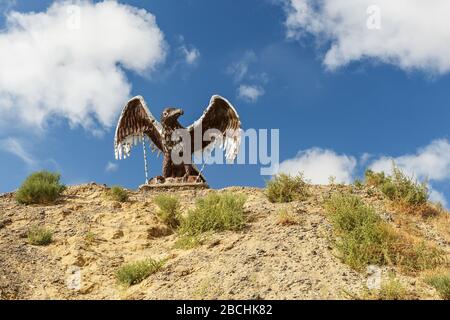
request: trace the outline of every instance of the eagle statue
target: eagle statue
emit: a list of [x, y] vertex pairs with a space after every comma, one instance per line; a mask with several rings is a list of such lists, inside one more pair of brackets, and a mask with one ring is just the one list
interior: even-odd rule
[[[186, 128], [179, 123], [178, 119], [184, 113], [182, 109], [170, 107], [163, 110], [159, 123], [149, 110], [143, 97], [137, 96], [128, 101], [123, 109], [116, 128], [114, 144], [115, 155], [116, 159], [126, 158], [130, 156], [131, 148], [139, 142], [143, 142], [146, 173], [146, 183], [148, 184], [145, 142], [146, 138], [149, 140], [152, 151], [158, 151], [158, 156], [163, 153], [163, 161], [162, 176], [158, 176], [152, 179], [150, 183], [178, 182], [191, 183], [206, 182], [201, 170], [198, 169], [192, 161], [193, 153], [209, 151], [218, 146], [223, 147], [227, 161], [234, 161], [239, 151], [241, 140], [241, 124], [240, 119], [235, 109], [227, 99], [214, 94], [202, 116], [190, 126]], [[183, 161], [174, 161], [173, 154], [184, 155]], [[175, 133], [181, 131], [183, 138]], [[212, 132], [209, 136], [206, 132]]]

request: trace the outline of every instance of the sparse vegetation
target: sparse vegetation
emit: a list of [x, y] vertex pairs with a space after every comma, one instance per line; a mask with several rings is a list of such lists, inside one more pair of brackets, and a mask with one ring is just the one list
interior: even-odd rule
[[383, 281], [380, 289], [378, 293], [378, 300], [407, 300], [411, 298], [410, 294], [403, 284], [396, 278], [391, 276], [388, 281]]
[[354, 186], [358, 189], [362, 189], [364, 185], [364, 183], [359, 179], [355, 179], [354, 184]]
[[127, 192], [123, 187], [119, 186], [116, 185], [116, 186], [111, 187], [111, 189], [107, 191], [107, 195], [111, 200], [119, 202], [124, 202], [128, 201], [129, 197]]
[[425, 282], [430, 285], [434, 287], [438, 292], [442, 298], [446, 300], [450, 300], [450, 269], [446, 269], [448, 270], [441, 270], [435, 271], [431, 273], [425, 277]]
[[124, 285], [129, 286], [140, 283], [149, 276], [154, 273], [161, 269], [164, 264], [163, 260], [158, 261], [151, 259], [146, 259], [146, 260], [130, 263], [123, 266], [116, 272], [116, 277], [119, 283]]
[[297, 200], [303, 200], [309, 196], [308, 184], [305, 180], [303, 174], [299, 173], [297, 176], [293, 177], [289, 175], [283, 174], [276, 175], [272, 180], [267, 181], [265, 193], [271, 203], [284, 203], [291, 202]]
[[331, 174], [328, 178], [328, 182], [330, 186], [335, 186], [337, 184], [336, 181], [336, 177], [332, 175]]
[[183, 236], [179, 237], [175, 243], [174, 248], [177, 249], [184, 249], [186, 250], [194, 248], [202, 244], [202, 241], [199, 235], [181, 235]]
[[416, 240], [409, 236], [397, 232], [396, 241], [391, 246], [392, 262], [399, 267], [406, 273], [412, 274], [417, 272], [436, 268], [446, 263], [446, 259], [443, 251], [434, 246], [429, 245], [422, 241]]
[[420, 183], [413, 178], [408, 176], [400, 169], [393, 164], [393, 174], [388, 176], [384, 172], [376, 173], [371, 170], [367, 170], [365, 173], [365, 181], [367, 185], [375, 187], [379, 190], [391, 201], [393, 206], [401, 212], [416, 213], [426, 216], [438, 214], [438, 210], [433, 206], [428, 203], [429, 193], [426, 181], [421, 183]]
[[388, 280], [382, 281], [380, 289], [371, 290], [365, 289], [363, 293], [359, 295], [351, 295], [352, 298], [360, 300], [409, 300], [415, 298], [414, 294], [407, 289], [394, 275], [390, 275]]
[[374, 187], [380, 187], [386, 182], [387, 178], [384, 172], [375, 172], [368, 168], [365, 172], [365, 183], [367, 186]]
[[279, 211], [277, 215], [277, 224], [285, 226], [296, 225], [300, 223], [300, 219], [299, 216], [285, 209], [283, 209]]
[[50, 172], [46, 171], [42, 171], [31, 174], [23, 183], [18, 190], [15, 195], [16, 200], [20, 203], [25, 204], [49, 204], [54, 203], [65, 189], [64, 185], [60, 183], [60, 174]]
[[363, 204], [358, 197], [350, 195], [342, 195], [338, 194], [333, 196], [327, 203], [326, 208], [330, 218], [339, 238], [336, 243], [337, 248], [344, 262], [356, 269], [360, 270], [369, 264], [385, 264], [388, 260], [384, 253], [387, 251], [387, 240], [391, 237], [390, 230], [382, 225], [380, 219], [372, 208]]
[[355, 269], [362, 270], [367, 264], [386, 265], [394, 265], [400, 267], [403, 271], [411, 273], [436, 267], [445, 261], [442, 251], [406, 236], [395, 230], [378, 216], [373, 208], [364, 204], [359, 197], [346, 194], [336, 194], [326, 203], [326, 209], [337, 234], [336, 247], [343, 261]]
[[245, 221], [244, 211], [243, 207], [246, 201], [246, 197], [241, 195], [229, 193], [213, 193], [197, 201], [196, 206], [193, 210], [190, 210], [187, 216], [181, 220], [179, 231], [181, 235], [187, 235], [194, 236], [209, 231], [238, 230], [243, 228]]
[[97, 235], [94, 233], [90, 231], [88, 231], [85, 235], [85, 239], [86, 243], [90, 245], [96, 242], [94, 241], [97, 241]]
[[165, 224], [171, 228], [177, 228], [180, 224], [181, 215], [181, 211], [180, 204], [178, 199], [172, 196], [162, 194], [157, 196], [154, 200], [158, 207], [159, 207], [159, 211], [156, 213], [159, 217]]
[[52, 242], [53, 234], [53, 232], [44, 228], [43, 228], [35, 226], [29, 230], [27, 234], [28, 242], [33, 245], [43, 246], [48, 245]]

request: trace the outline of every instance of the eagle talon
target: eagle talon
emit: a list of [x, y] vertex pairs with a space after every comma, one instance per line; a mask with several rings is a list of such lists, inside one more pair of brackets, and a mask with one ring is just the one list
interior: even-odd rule
[[162, 176], [156, 176], [158, 177], [154, 177], [151, 181], [150, 179], [150, 184], [161, 184], [165, 182], [166, 182], [166, 178], [165, 178]]

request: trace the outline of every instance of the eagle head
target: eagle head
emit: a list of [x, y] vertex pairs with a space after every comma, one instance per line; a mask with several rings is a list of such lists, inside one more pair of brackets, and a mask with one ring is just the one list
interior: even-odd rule
[[184, 112], [183, 110], [178, 108], [174, 108], [170, 107], [171, 108], [167, 108], [162, 112], [161, 119], [161, 123], [164, 125], [168, 125], [172, 124], [176, 122], [180, 116], [184, 114]]

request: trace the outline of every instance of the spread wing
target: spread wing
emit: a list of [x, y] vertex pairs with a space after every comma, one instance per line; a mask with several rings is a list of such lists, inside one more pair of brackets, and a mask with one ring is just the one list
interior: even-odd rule
[[[211, 99], [209, 105], [206, 109], [201, 117], [193, 124], [187, 128], [191, 136], [191, 147], [192, 153], [204, 150], [205, 149], [211, 149], [215, 147], [217, 143], [225, 149], [225, 155], [227, 160], [232, 161], [235, 159], [239, 151], [241, 140], [241, 123], [238, 115], [231, 103], [221, 96], [215, 95]], [[208, 138], [204, 139], [203, 135], [209, 131], [212, 131]]]
[[131, 99], [124, 108], [118, 122], [115, 135], [115, 141], [114, 146], [116, 159], [120, 159], [129, 157], [132, 146], [137, 144], [138, 141], [142, 141], [142, 137], [146, 136], [151, 140], [152, 150], [156, 148], [162, 151], [163, 149], [163, 142], [162, 135], [163, 129], [161, 124], [156, 119], [149, 110], [142, 96], [138, 96]]

